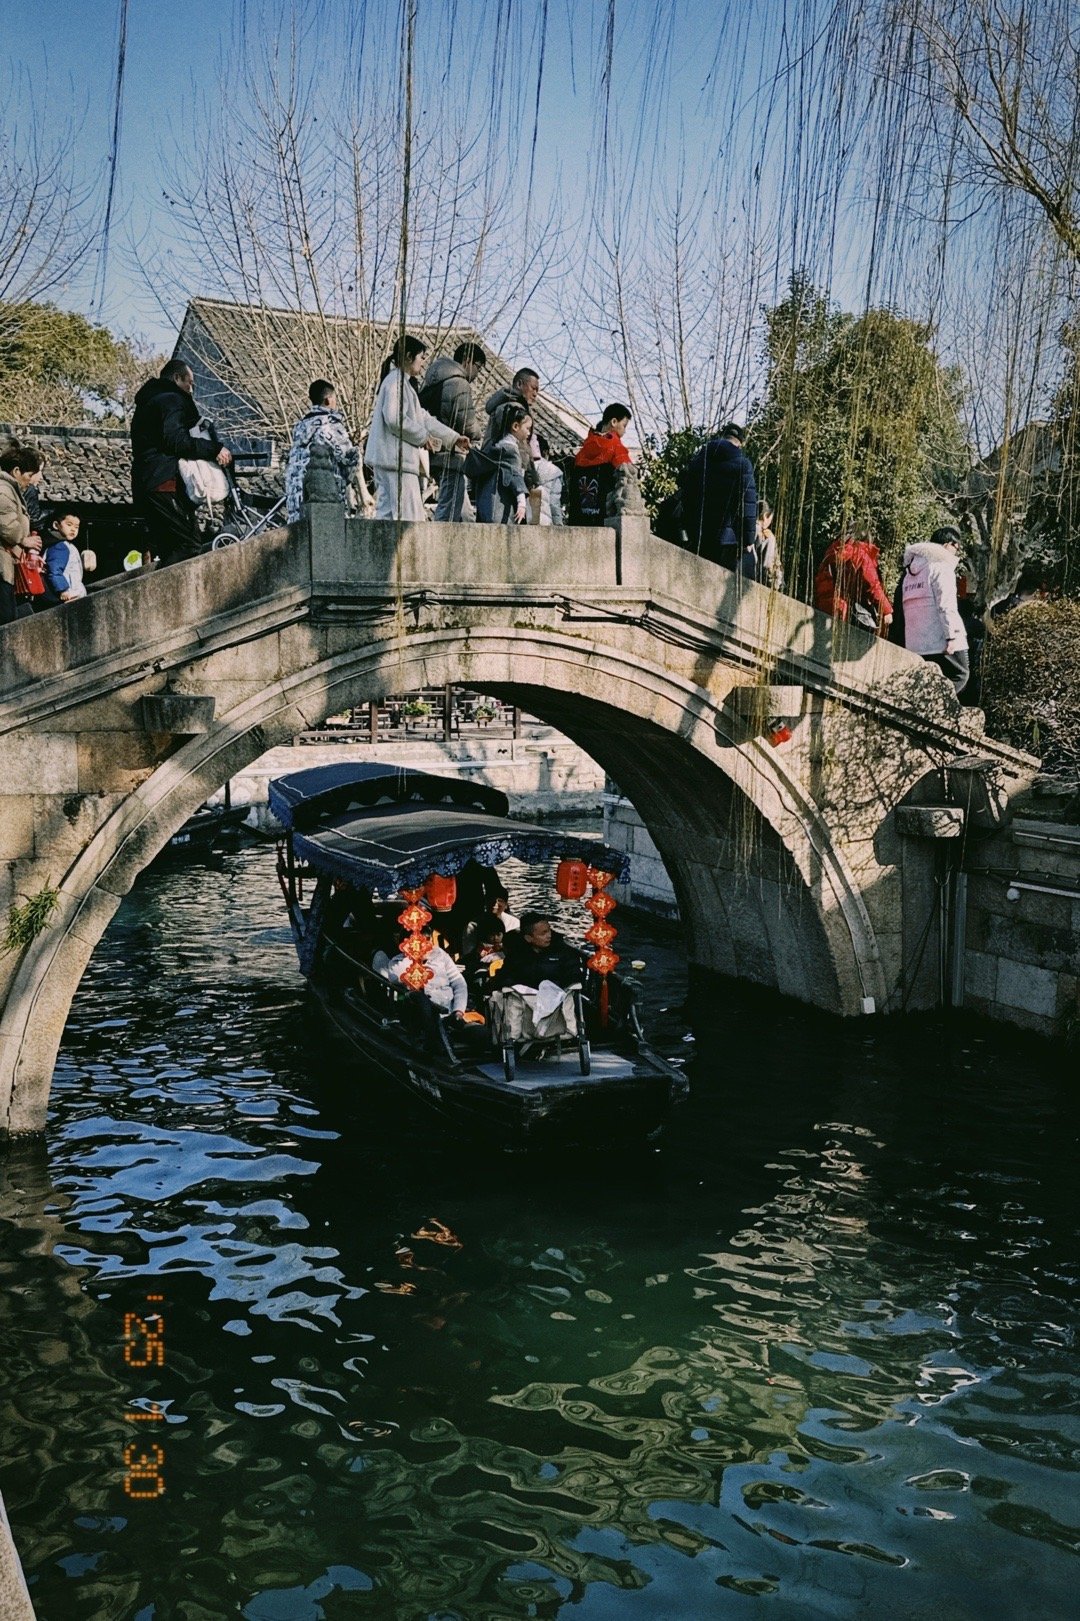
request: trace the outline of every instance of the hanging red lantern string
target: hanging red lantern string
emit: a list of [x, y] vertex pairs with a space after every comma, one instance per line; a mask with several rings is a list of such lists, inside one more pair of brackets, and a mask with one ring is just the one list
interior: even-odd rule
[[402, 889], [401, 895], [406, 904], [397, 920], [408, 932], [400, 947], [402, 953], [410, 959], [410, 964], [400, 976], [400, 982], [413, 991], [421, 991], [433, 977], [433, 971], [424, 960], [434, 947], [430, 937], [423, 932], [427, 924], [431, 922], [432, 914], [423, 903], [423, 888]]
[[585, 936], [585, 941], [596, 948], [588, 961], [588, 967], [600, 976], [599, 1014], [601, 1026], [606, 1028], [609, 1012], [609, 987], [607, 977], [620, 961], [619, 955], [609, 948], [618, 931], [607, 919], [618, 904], [606, 887], [612, 882], [614, 874], [589, 866], [587, 876], [592, 892], [585, 904], [595, 920]]

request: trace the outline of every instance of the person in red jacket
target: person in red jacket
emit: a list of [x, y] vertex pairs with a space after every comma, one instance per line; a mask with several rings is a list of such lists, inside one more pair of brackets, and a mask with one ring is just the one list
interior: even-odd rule
[[622, 440], [631, 420], [631, 411], [626, 405], [617, 402], [605, 407], [600, 423], [589, 432], [582, 446], [575, 456], [568, 489], [568, 520], [571, 524], [600, 525], [605, 521], [607, 495], [613, 484], [615, 468], [631, 463], [631, 457]]
[[882, 584], [879, 567], [879, 549], [865, 530], [852, 532], [831, 544], [825, 553], [814, 580], [814, 607], [843, 621], [849, 621], [875, 634], [883, 634], [892, 621], [892, 606]]

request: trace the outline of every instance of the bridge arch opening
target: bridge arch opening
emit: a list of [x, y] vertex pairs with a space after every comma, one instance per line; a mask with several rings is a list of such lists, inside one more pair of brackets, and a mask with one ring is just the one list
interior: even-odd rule
[[678, 900], [691, 965], [754, 982], [835, 1012], [856, 1013], [880, 991], [876, 944], [858, 889], [814, 810], [761, 741], [739, 742], [725, 731], [722, 698], [664, 668], [644, 636], [641, 647], [618, 650], [583, 636], [521, 625], [463, 637], [457, 629], [350, 645], [313, 660], [310, 632], [300, 628], [290, 668], [218, 714], [209, 732], [183, 741], [108, 818], [64, 876], [57, 920], [27, 951], [12, 982], [0, 1028], [0, 1118], [12, 1132], [43, 1130], [52, 1071], [70, 1004], [97, 942], [137, 875], [203, 802], [266, 751], [342, 711], [404, 691], [453, 683], [489, 692], [548, 722], [585, 749], [632, 801], [664, 860]]

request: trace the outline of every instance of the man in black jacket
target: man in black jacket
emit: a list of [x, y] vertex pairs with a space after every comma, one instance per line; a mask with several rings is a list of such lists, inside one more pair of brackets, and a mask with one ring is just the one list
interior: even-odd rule
[[680, 482], [683, 504], [684, 526], [690, 550], [733, 570], [738, 568], [745, 551], [755, 546], [758, 500], [753, 466], [743, 448], [745, 432], [739, 425], [729, 422], [695, 454], [685, 469]]
[[199, 553], [199, 536], [193, 508], [187, 500], [178, 464], [180, 459], [207, 460], [228, 467], [233, 458], [214, 433], [210, 438], [194, 437], [192, 433], [201, 416], [193, 398], [194, 377], [190, 366], [175, 358], [167, 363], [158, 377], [145, 383], [136, 394], [131, 426], [132, 454], [132, 488], [136, 509], [148, 524], [151, 551], [164, 564], [182, 561]]
[[552, 929], [549, 919], [540, 913], [528, 912], [522, 915], [519, 931], [505, 935], [505, 963], [493, 982], [496, 988], [520, 984], [538, 989], [542, 980], [550, 980], [564, 990], [582, 982], [583, 972], [580, 954]]

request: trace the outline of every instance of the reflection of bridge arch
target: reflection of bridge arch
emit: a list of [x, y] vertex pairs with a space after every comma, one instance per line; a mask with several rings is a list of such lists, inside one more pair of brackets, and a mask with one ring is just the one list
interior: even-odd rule
[[[348, 707], [420, 687], [457, 683], [512, 700], [569, 735], [606, 769], [635, 804], [669, 869], [679, 899], [691, 961], [844, 1014], [896, 1005], [912, 893], [921, 929], [929, 880], [927, 856], [899, 843], [890, 816], [898, 800], [956, 745], [954, 711], [910, 706], [946, 689], [909, 656], [859, 634], [837, 651], [826, 619], [667, 546], [625, 521], [618, 540], [608, 531], [529, 531], [527, 546], [502, 531], [344, 523], [339, 514], [321, 526], [311, 523], [105, 592], [58, 615], [7, 628], [9, 659], [0, 680], [0, 765], [32, 803], [25, 848], [9, 866], [10, 896], [57, 884], [60, 902], [48, 927], [15, 959], [0, 963], [0, 1129], [41, 1129], [55, 1056], [72, 997], [102, 932], [138, 874], [205, 799], [262, 753]], [[783, 753], [763, 741], [764, 717], [782, 700], [795, 737]]]

